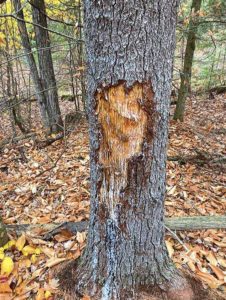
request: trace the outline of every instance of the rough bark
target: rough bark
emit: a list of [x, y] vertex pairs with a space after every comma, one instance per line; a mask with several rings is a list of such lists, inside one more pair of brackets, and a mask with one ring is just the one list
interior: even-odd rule
[[194, 0], [192, 1], [191, 10], [191, 15], [190, 19], [189, 24], [188, 34], [186, 47], [184, 61], [184, 65], [183, 70], [180, 75], [181, 79], [180, 86], [178, 94], [178, 98], [176, 107], [174, 115], [174, 120], [178, 120], [183, 121], [184, 117], [186, 98], [188, 94], [190, 86], [192, 70], [193, 59], [195, 50], [196, 42], [196, 38], [198, 27], [198, 23], [197, 21], [198, 17], [198, 13], [201, 7], [201, 4], [202, 0]]
[[164, 241], [164, 211], [166, 148], [167, 140], [172, 68], [172, 60], [175, 44], [175, 32], [177, 1], [152, 1], [148, 0], [138, 1], [97, 1], [85, 0], [86, 39], [88, 66], [88, 100], [87, 111], [89, 118], [91, 153], [91, 209], [87, 249], [78, 267], [74, 272], [74, 300], [87, 293], [92, 299], [112, 300], [125, 299], [141, 299], [141, 292], [154, 293], [155, 288], [162, 289], [169, 299], [191, 299], [192, 292], [190, 287], [175, 268], [168, 256]]
[[49, 129], [49, 119], [48, 115], [49, 115], [45, 93], [43, 92], [44, 88], [40, 79], [36, 63], [33, 55], [27, 30], [26, 25], [24, 21], [24, 16], [23, 11], [21, 8], [21, 1], [19, 0], [13, 0], [14, 7], [18, 17], [17, 22], [21, 40], [22, 45], [26, 54], [26, 58], [28, 63], [31, 74], [32, 79], [35, 87], [36, 96], [37, 98], [41, 116], [43, 124], [44, 124], [45, 128]]
[[49, 123], [51, 132], [58, 132], [63, 130], [63, 125], [58, 99], [58, 95], [56, 81], [55, 77], [52, 57], [50, 45], [50, 40], [49, 33], [47, 29], [48, 27], [46, 13], [45, 4], [44, 0], [31, 0], [32, 8], [32, 14], [33, 22], [42, 26], [40, 27], [34, 25], [36, 45], [39, 49], [38, 54], [39, 70], [42, 84], [44, 88], [45, 92], [45, 96], [47, 100], [47, 105], [49, 113]]

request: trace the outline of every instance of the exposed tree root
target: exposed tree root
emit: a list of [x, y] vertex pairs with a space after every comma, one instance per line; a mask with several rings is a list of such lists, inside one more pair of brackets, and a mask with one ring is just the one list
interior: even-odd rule
[[[205, 289], [201, 281], [187, 273], [183, 273], [183, 277], [181, 277], [181, 282], [176, 282], [176, 284], [168, 284], [160, 287], [158, 286], [150, 286], [146, 287], [142, 286], [136, 289], [136, 294], [131, 296], [131, 290], [127, 290], [123, 289], [121, 295], [117, 300], [223, 300], [226, 299], [225, 297], [216, 291], [208, 289]], [[62, 288], [62, 292], [60, 296], [58, 296], [57, 300], [78, 300], [85, 299], [98, 300], [102, 299], [101, 296], [101, 289], [95, 293], [95, 296], [89, 298], [89, 295], [84, 295], [76, 293], [76, 272], [77, 264], [76, 262], [72, 262], [62, 269], [58, 275], [60, 282], [60, 287]], [[103, 300], [115, 300], [117, 299], [105, 299]]]

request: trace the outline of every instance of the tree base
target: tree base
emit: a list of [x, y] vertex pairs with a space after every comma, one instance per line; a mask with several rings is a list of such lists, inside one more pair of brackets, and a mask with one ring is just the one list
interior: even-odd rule
[[[96, 290], [94, 295], [92, 297], [87, 293], [81, 293], [77, 288], [78, 284], [77, 275], [78, 264], [75, 260], [75, 262], [70, 263], [59, 272], [58, 276], [62, 293], [60, 297], [55, 300], [79, 300], [83, 299], [102, 300], [166, 300], [222, 300], [226, 299], [226, 297], [222, 296], [218, 292], [204, 288], [202, 282], [196, 278], [184, 272], [181, 275], [181, 281], [173, 285], [170, 283], [165, 284], [161, 286], [153, 285], [155, 286], [141, 286], [137, 288], [136, 293], [132, 295], [130, 290], [123, 289], [120, 296], [117, 298], [103, 298], [101, 295], [102, 289]], [[92, 287], [89, 289], [92, 290]]]

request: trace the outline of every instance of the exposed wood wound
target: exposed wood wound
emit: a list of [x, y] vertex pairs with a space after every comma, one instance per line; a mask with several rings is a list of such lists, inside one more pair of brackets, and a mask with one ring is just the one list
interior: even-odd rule
[[101, 127], [101, 136], [99, 154], [99, 161], [103, 169], [103, 177], [100, 194], [100, 201], [106, 204], [112, 218], [114, 215], [114, 210], [115, 204], [119, 203], [121, 191], [127, 186], [127, 179], [128, 164], [129, 160], [136, 156], [142, 154], [143, 142], [147, 134], [147, 126], [150, 115], [147, 108], [153, 103], [153, 93], [150, 84], [146, 83], [140, 83], [136, 82], [132, 87], [127, 88], [124, 83], [119, 83], [118, 85], [109, 87], [101, 90], [96, 93], [98, 121]]

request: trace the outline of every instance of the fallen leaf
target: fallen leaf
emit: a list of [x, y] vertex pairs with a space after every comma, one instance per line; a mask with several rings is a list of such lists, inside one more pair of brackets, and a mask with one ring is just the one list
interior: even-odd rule
[[19, 260], [19, 268], [29, 268], [31, 266], [31, 262], [28, 258], [24, 258], [24, 259]]
[[55, 250], [48, 247], [43, 247], [45, 246], [41, 247], [41, 250], [44, 254], [50, 258], [54, 257], [55, 255], [56, 257], [56, 252], [54, 251]]
[[166, 243], [167, 250], [168, 250], [169, 255], [170, 259], [174, 253], [174, 251], [173, 244], [169, 241], [164, 242]]
[[18, 250], [21, 251], [23, 249], [26, 242], [26, 237], [24, 232], [17, 240], [15, 245]]
[[217, 261], [214, 254], [212, 252], [208, 252], [207, 256], [206, 254], [206, 258], [210, 263], [211, 265], [216, 266], [217, 266]]
[[46, 263], [45, 267], [52, 267], [60, 263], [65, 261], [66, 260], [68, 259], [66, 258], [53, 258], [49, 259]]
[[48, 288], [52, 290], [54, 290], [58, 288], [59, 286], [59, 279], [53, 278], [51, 279], [50, 279], [47, 285]]
[[0, 293], [0, 300], [12, 300], [12, 294], [7, 293], [7, 294]]
[[43, 300], [45, 297], [45, 292], [43, 288], [40, 288], [37, 293], [35, 300]]
[[14, 263], [11, 257], [5, 256], [2, 262], [1, 267], [1, 275], [5, 275], [4, 274], [8, 275], [13, 271], [14, 267]]
[[167, 195], [171, 195], [175, 194], [176, 190], [176, 186], [175, 186], [170, 189], [169, 190], [167, 193]]
[[226, 248], [226, 243], [222, 242], [220, 242], [215, 240], [213, 241], [214, 243], [215, 244], [220, 247], [225, 248]]
[[52, 295], [50, 291], [46, 290], [48, 291], [45, 291], [44, 295], [45, 299], [49, 299]]
[[219, 264], [225, 268], [226, 268], [226, 260], [221, 257], [218, 257], [217, 260]]
[[91, 299], [88, 295], [84, 295], [82, 299], [83, 300], [91, 300]]
[[34, 247], [28, 245], [26, 246], [22, 249], [22, 251], [23, 255], [26, 256], [33, 254], [35, 254], [36, 250]]
[[8, 242], [3, 246], [4, 250], [7, 250], [16, 244], [16, 241], [15, 240], [11, 240]]
[[192, 271], [195, 272], [196, 270], [195, 264], [191, 261], [193, 260], [188, 260], [187, 264]]
[[10, 287], [8, 282], [3, 282], [5, 283], [0, 283], [0, 292], [3, 293], [12, 293], [12, 291]]
[[217, 280], [213, 275], [199, 271], [197, 271], [196, 274], [200, 279], [204, 281], [208, 284], [210, 288], [216, 289], [217, 288], [224, 283], [224, 282]]
[[224, 276], [225, 276], [222, 270], [216, 266], [210, 264], [210, 266], [212, 270], [215, 274], [219, 280], [224, 280]]
[[60, 242], [64, 242], [70, 240], [73, 235], [70, 231], [66, 230], [62, 230], [60, 233], [55, 235], [54, 238], [56, 241]]
[[85, 241], [86, 237], [86, 232], [77, 232], [76, 237], [77, 240], [79, 244], [81, 244]]
[[31, 259], [31, 263], [34, 264], [36, 263], [37, 259], [37, 255], [36, 254], [32, 254]]
[[41, 273], [45, 271], [45, 268], [41, 268], [39, 269], [38, 269], [32, 273], [32, 277], [30, 278], [28, 282], [30, 282], [36, 278], [37, 277], [41, 275]]

